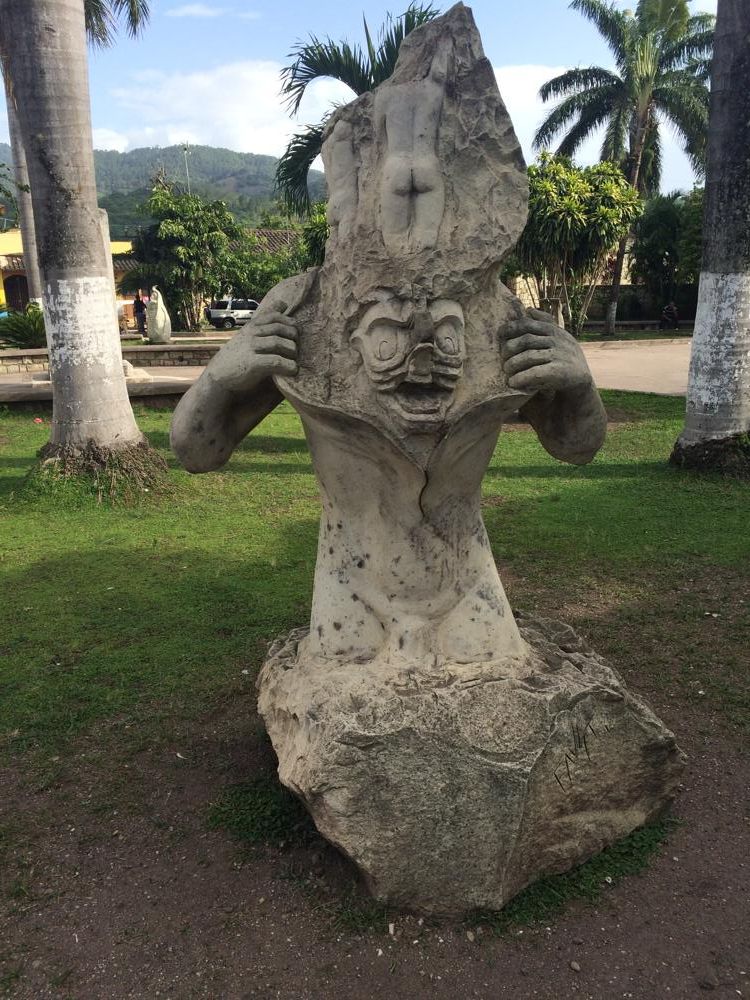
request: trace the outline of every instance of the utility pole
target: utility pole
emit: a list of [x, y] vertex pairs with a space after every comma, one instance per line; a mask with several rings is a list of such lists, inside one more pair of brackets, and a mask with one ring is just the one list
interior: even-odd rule
[[191, 193], [190, 178], [189, 174], [188, 159], [189, 145], [186, 141], [183, 146], [183, 151], [185, 163], [186, 176], [187, 182], [187, 189], [189, 196]]

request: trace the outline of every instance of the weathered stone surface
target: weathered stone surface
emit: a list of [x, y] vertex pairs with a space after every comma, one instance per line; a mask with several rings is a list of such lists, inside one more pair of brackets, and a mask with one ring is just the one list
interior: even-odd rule
[[252, 319], [215, 357], [176, 409], [170, 438], [180, 459], [192, 472], [221, 467], [242, 438], [286, 397], [301, 418], [320, 488], [322, 509], [310, 627], [273, 651], [261, 674], [259, 706], [280, 761], [280, 779], [303, 796], [321, 832], [355, 859], [378, 897], [427, 912], [464, 912], [478, 906], [498, 907], [540, 873], [568, 868], [646, 820], [670, 802], [681, 760], [672, 737], [646, 707], [625, 692], [617, 676], [561, 626], [538, 624], [519, 629], [500, 582], [480, 511], [481, 482], [505, 419], [519, 409], [551, 455], [579, 465], [592, 459], [603, 442], [607, 419], [579, 345], [544, 312], [528, 312], [499, 282], [500, 264], [525, 224], [526, 176], [520, 151], [469, 10], [460, 4], [406, 38], [392, 79], [332, 115], [323, 149], [330, 189], [330, 233], [324, 266], [282, 282], [267, 295]]
[[305, 630], [296, 630], [273, 646], [259, 680], [261, 711], [278, 756], [280, 779], [303, 799], [322, 834], [356, 862], [376, 899], [425, 913], [460, 914], [476, 908], [498, 908], [541, 875], [565, 871], [659, 814], [674, 796], [683, 762], [673, 736], [641, 701], [627, 692], [619, 676], [581, 641], [569, 627], [549, 620], [518, 617], [525, 654], [489, 663], [446, 664], [438, 668], [425, 662], [379, 663], [377, 671], [353, 662], [336, 664], [304, 655]]

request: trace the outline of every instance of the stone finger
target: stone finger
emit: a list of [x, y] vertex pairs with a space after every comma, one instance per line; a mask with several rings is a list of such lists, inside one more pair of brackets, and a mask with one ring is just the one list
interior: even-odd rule
[[269, 336], [259, 339], [255, 346], [256, 353], [264, 355], [277, 355], [289, 358], [296, 359], [297, 353], [297, 346], [295, 341], [290, 338], [279, 336]]
[[517, 391], [527, 392], [532, 393], [553, 388], [550, 384], [552, 373], [549, 365], [537, 365], [508, 377], [508, 383], [509, 387]]
[[501, 355], [504, 361], [524, 351], [549, 348], [549, 339], [533, 334], [526, 333], [519, 337], [514, 338], [505, 342], [502, 346], [501, 351]]
[[295, 320], [283, 313], [278, 312], [274, 310], [270, 310], [254, 318], [256, 329], [273, 324], [280, 324], [289, 329], [297, 330]]
[[298, 336], [298, 329], [294, 326], [288, 326], [275, 322], [272, 324], [261, 324], [252, 327], [252, 333], [255, 339], [261, 338], [280, 337], [297, 340]]
[[545, 311], [533, 308], [527, 308], [527, 315], [534, 320], [535, 320], [550, 324], [557, 325], [552, 315]]
[[528, 350], [509, 358], [503, 367], [506, 374], [509, 377], [532, 368], [549, 364], [552, 359], [552, 352], [549, 350]]
[[501, 339], [506, 342], [524, 335], [534, 335], [540, 337], [547, 338], [560, 329], [553, 323], [549, 323], [536, 320], [527, 317], [523, 319], [514, 321], [506, 325], [501, 331]]

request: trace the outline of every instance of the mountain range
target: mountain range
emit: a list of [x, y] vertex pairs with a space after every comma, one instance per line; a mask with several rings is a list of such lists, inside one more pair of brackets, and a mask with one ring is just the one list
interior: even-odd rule
[[[240, 222], [250, 226], [266, 221], [274, 209], [274, 176], [277, 158], [207, 146], [189, 146], [186, 153], [182, 144], [166, 147], [143, 147], [121, 153], [113, 150], [94, 150], [97, 189], [100, 206], [106, 208], [110, 217], [110, 231], [113, 239], [131, 238], [136, 228], [149, 222], [139, 207], [146, 199], [153, 179], [158, 173], [185, 189], [188, 185], [188, 172], [191, 191], [206, 198], [224, 200]], [[321, 171], [311, 171], [309, 186], [312, 200], [325, 198], [325, 180]], [[0, 142], [0, 162], [11, 164], [11, 150], [8, 144]]]

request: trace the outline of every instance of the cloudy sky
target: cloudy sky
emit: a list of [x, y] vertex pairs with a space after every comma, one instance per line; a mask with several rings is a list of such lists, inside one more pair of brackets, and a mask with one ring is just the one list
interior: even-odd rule
[[[136, 42], [123, 37], [111, 50], [92, 52], [90, 62], [94, 146], [123, 151], [141, 146], [163, 146], [185, 141], [226, 147], [240, 151], [279, 155], [298, 123], [316, 122], [332, 100], [348, 100], [352, 95], [346, 88], [331, 81], [318, 81], [311, 87], [296, 121], [288, 117], [279, 94], [279, 73], [295, 43], [312, 35], [361, 41], [363, 13], [372, 31], [381, 24], [388, 9], [399, 13], [408, 0], [357, 0], [353, 3], [326, 0], [205, 0], [201, 2], [151, 0], [152, 20], [144, 36]], [[546, 110], [535, 94], [543, 82], [572, 66], [611, 65], [609, 54], [593, 26], [568, 8], [567, 0], [475, 0], [470, 4], [527, 159], [533, 157], [530, 138]], [[668, 135], [663, 188], [690, 188], [694, 180], [689, 164], [674, 140]], [[715, 12], [717, 0], [692, 0], [691, 9]], [[590, 143], [580, 159], [590, 162], [597, 158], [597, 142]], [[7, 139], [7, 123], [0, 119], [0, 138]]]

